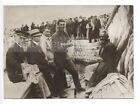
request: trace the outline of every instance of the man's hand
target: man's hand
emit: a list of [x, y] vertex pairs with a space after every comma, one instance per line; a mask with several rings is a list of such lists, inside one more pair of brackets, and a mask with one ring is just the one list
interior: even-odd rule
[[54, 61], [53, 60], [49, 60], [48, 63], [49, 65], [53, 65], [54, 63]]

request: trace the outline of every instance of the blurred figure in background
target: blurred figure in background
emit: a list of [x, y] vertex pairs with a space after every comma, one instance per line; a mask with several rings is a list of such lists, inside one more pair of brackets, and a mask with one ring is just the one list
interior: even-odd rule
[[87, 29], [86, 28], [87, 22], [85, 17], [83, 17], [81, 24], [81, 29], [83, 38], [86, 39], [86, 33]]
[[31, 26], [31, 30], [35, 29], [36, 28], [34, 22], [32, 22]]
[[93, 31], [94, 25], [91, 24], [93, 24], [91, 18], [88, 18], [88, 21], [86, 25], [87, 32], [89, 43], [91, 43], [93, 38]]
[[78, 24], [77, 31], [78, 39], [82, 39], [82, 27], [81, 29], [82, 19], [84, 17], [80, 16], [78, 19]]
[[93, 15], [92, 20], [94, 27], [93, 32], [93, 36], [94, 42], [98, 42], [97, 41], [99, 38], [99, 34], [101, 26], [100, 20], [96, 17], [98, 16], [94, 16]]
[[78, 30], [78, 17], [76, 17], [74, 18], [73, 29], [74, 39], [76, 39], [77, 35], [77, 30], [78, 32], [77, 28]]
[[74, 25], [73, 27], [73, 22], [72, 18], [69, 18], [66, 24], [66, 29], [69, 36], [71, 38], [73, 34], [73, 29]]
[[42, 33], [43, 33], [45, 29], [45, 25], [44, 22], [42, 22], [39, 29], [41, 34]]
[[52, 22], [50, 31], [51, 35], [55, 33], [56, 31], [56, 22], [58, 21], [54, 20], [52, 21], [54, 22]]

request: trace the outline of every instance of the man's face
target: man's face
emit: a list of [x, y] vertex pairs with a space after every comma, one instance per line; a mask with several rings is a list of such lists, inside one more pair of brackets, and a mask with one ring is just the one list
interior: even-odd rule
[[19, 35], [15, 35], [15, 40], [18, 44], [22, 45], [23, 41], [22, 37]]
[[38, 42], [36, 43], [40, 43], [40, 36], [36, 37], [33, 37], [33, 41]]
[[50, 30], [46, 29], [44, 32], [44, 34], [46, 37], [50, 36]]
[[106, 40], [104, 36], [102, 34], [100, 37], [100, 44], [102, 47], [105, 43], [105, 39]]
[[23, 49], [25, 52], [27, 49], [27, 47], [26, 38], [21, 36], [16, 36], [16, 41]]
[[60, 31], [64, 31], [65, 26], [65, 22], [59, 22], [58, 27]]

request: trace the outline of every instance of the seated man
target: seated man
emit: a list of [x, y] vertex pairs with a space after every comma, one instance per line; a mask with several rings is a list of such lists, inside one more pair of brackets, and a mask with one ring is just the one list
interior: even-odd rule
[[14, 38], [14, 43], [12, 45], [8, 50], [6, 56], [6, 68], [9, 79], [11, 82], [15, 83], [24, 81], [24, 79], [22, 71], [22, 65], [21, 65], [24, 61], [25, 56], [22, 44], [22, 39], [20, 35], [14, 34], [15, 40]]
[[114, 45], [112, 44], [108, 38], [109, 37], [106, 31], [105, 30], [101, 32], [100, 35], [100, 41], [101, 47], [99, 51], [99, 54], [102, 59], [98, 64], [92, 65], [89, 67], [88, 67], [86, 72], [84, 73], [88, 74], [89, 72], [88, 68], [89, 69], [93, 69], [91, 70], [95, 72], [90, 72], [93, 73], [89, 79], [87, 85], [90, 89], [90, 87], [94, 87], [102, 80], [106, 77], [108, 73], [110, 73], [117, 72], [116, 67], [116, 49]]

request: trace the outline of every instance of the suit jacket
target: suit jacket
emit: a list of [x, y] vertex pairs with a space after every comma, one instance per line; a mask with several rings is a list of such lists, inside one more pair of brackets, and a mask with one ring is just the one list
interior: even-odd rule
[[89, 84], [90, 87], [94, 87], [102, 80], [107, 76], [107, 74], [115, 72], [117, 72], [116, 67], [116, 49], [114, 45], [110, 42], [108, 42], [105, 46], [101, 47], [100, 52], [99, 50], [99, 55], [102, 57], [103, 61], [101, 61], [97, 67], [97, 68], [90, 79]]
[[112, 70], [116, 70], [113, 68], [116, 68], [116, 51], [117, 53], [116, 48], [111, 42], [108, 42], [103, 48], [102, 46], [99, 52], [99, 54], [103, 60], [107, 65], [110, 71]]
[[23, 80], [22, 70], [21, 63], [23, 63], [25, 55], [23, 48], [21, 47], [16, 43], [12, 46], [12, 47], [8, 49], [6, 56], [6, 68], [9, 79], [11, 81], [14, 83], [19, 82]]
[[46, 69], [48, 65], [47, 59], [46, 61], [45, 59], [45, 55], [42, 50], [40, 46], [33, 43], [32, 44], [29, 48], [28, 46], [26, 57], [27, 55], [27, 60], [29, 64], [37, 64], [41, 72], [43, 71], [43, 73]]

